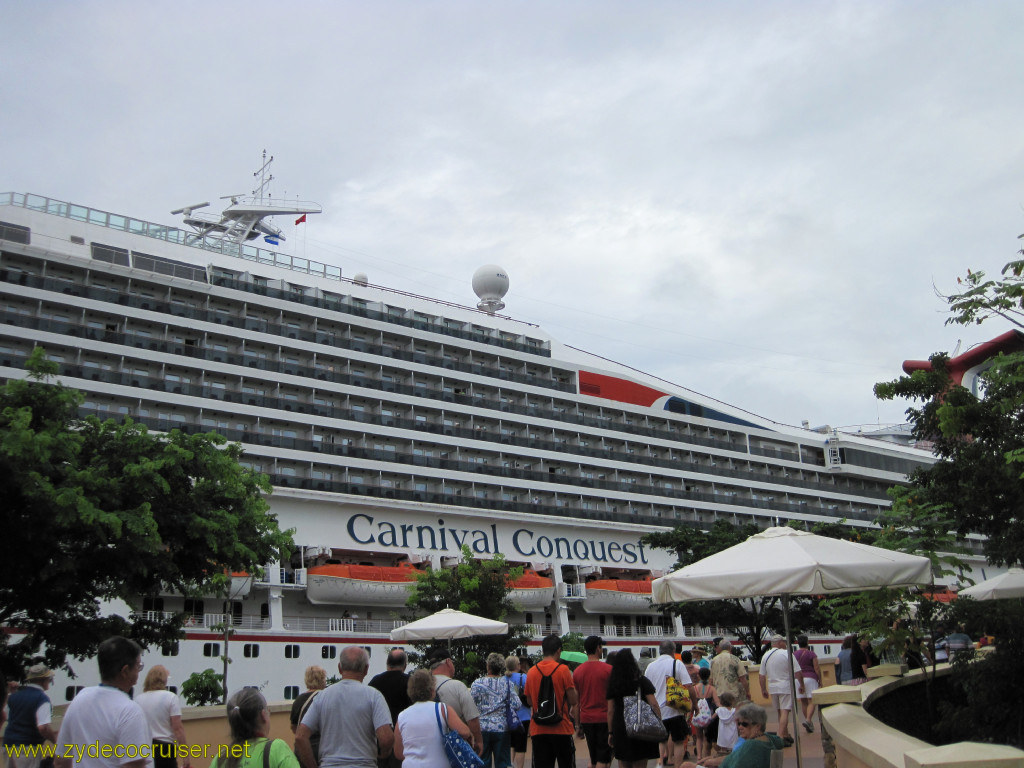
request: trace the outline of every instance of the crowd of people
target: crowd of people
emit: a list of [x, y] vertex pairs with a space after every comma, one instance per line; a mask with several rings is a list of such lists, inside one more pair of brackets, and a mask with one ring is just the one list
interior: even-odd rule
[[[778, 734], [766, 733], [767, 712], [751, 701], [748, 671], [728, 640], [716, 638], [712, 653], [699, 646], [684, 652], [671, 639], [661, 642], [658, 655], [642, 671], [630, 648], [607, 654], [602, 638], [593, 635], [583, 641], [587, 660], [573, 668], [562, 660], [562, 639], [553, 633], [542, 640], [542, 659], [535, 665], [516, 656], [487, 655], [485, 674], [468, 686], [457, 679], [449, 647], [430, 648], [418, 669], [408, 674], [408, 657], [401, 648], [389, 651], [385, 671], [363, 684], [369, 669], [368, 651], [356, 645], [341, 649], [338, 666], [340, 680], [328, 686], [327, 670], [315, 665], [305, 670], [305, 691], [294, 700], [290, 715], [294, 745], [270, 737], [270, 715], [266, 700], [256, 688], [239, 689], [226, 703], [231, 742], [210, 768], [443, 768], [450, 763], [444, 749], [444, 735], [453, 730], [481, 757], [485, 766], [523, 768], [528, 745], [532, 748], [534, 768], [576, 768], [576, 740], [586, 740], [590, 768], [609, 768], [614, 758], [621, 768], [646, 768], [653, 759], [663, 768], [768, 768], [771, 751], [791, 746], [790, 725], [814, 732], [814, 692], [822, 683], [821, 665], [804, 634], [793, 652], [783, 636], [775, 635], [762, 657], [756, 680], [778, 717]], [[53, 726], [48, 690], [54, 675], [44, 664], [33, 664], [7, 698], [5, 743], [10, 747], [57, 744], [54, 768], [190, 768], [190, 756], [177, 695], [168, 689], [169, 671], [159, 664], [147, 671], [141, 692], [131, 696], [143, 669], [141, 648], [128, 638], [112, 637], [100, 645], [97, 655], [101, 684], [79, 692], [67, 709], [59, 733]], [[855, 685], [866, 680], [868, 668], [878, 663], [868, 638], [849, 635], [835, 661], [836, 683]], [[662, 742], [635, 737], [627, 725], [626, 702], [638, 711], [643, 701], [665, 728]], [[74, 745], [151, 745], [151, 749], [135, 757], [76, 754]], [[970, 647], [970, 638], [955, 630], [935, 645], [949, 656]], [[9, 757], [10, 768], [51, 768], [49, 760], [24, 751]], [[922, 642], [908, 638], [904, 660], [929, 661]]]

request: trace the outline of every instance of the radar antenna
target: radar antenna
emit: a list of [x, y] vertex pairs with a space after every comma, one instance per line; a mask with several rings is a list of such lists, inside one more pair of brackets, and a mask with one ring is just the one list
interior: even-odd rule
[[211, 202], [203, 202], [182, 207], [178, 209], [171, 211], [171, 215], [176, 215], [183, 214], [186, 219], [190, 217], [193, 211], [209, 206]]

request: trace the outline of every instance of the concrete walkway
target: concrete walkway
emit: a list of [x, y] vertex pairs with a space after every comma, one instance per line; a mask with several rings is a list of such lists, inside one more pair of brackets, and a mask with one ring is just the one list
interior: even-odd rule
[[[821, 723], [816, 721], [814, 734], [808, 734], [801, 728], [800, 733], [801, 737], [802, 761], [803, 768], [824, 768], [824, 754], [820, 731]], [[576, 748], [576, 768], [587, 768], [589, 764], [589, 756], [585, 740], [575, 740]], [[784, 768], [796, 768], [797, 764], [796, 753], [796, 746], [784, 749]], [[768, 732], [777, 732], [777, 718], [774, 711], [769, 711]], [[526, 768], [531, 767], [530, 756], [530, 751], [528, 750], [525, 764]], [[657, 762], [653, 760], [649, 762], [649, 768], [655, 768]], [[612, 762], [615, 767], [616, 761]]]

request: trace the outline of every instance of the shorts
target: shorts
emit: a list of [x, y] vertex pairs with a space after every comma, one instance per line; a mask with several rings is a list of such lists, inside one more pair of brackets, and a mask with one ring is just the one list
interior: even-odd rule
[[532, 737], [533, 757], [533, 768], [554, 768], [557, 762], [558, 768], [575, 768], [575, 747], [573, 735], [551, 734], [536, 734]]
[[679, 715], [664, 720], [663, 722], [672, 741], [676, 743], [683, 743], [687, 741], [689, 736], [689, 730], [685, 716]]
[[800, 699], [811, 699], [813, 691], [819, 688], [819, 682], [813, 679], [803, 679], [803, 685], [804, 689], [803, 693], [798, 692], [797, 697]]
[[581, 729], [585, 737], [589, 752], [591, 764], [610, 764], [612, 759], [612, 750], [609, 744], [609, 733], [606, 721], [599, 723], [582, 723]]
[[771, 693], [770, 697], [773, 708], [779, 711], [793, 709], [793, 702], [791, 693]]
[[517, 731], [510, 732], [510, 748], [518, 753], [525, 753], [527, 748], [530, 724], [530, 719], [522, 720], [523, 728]]

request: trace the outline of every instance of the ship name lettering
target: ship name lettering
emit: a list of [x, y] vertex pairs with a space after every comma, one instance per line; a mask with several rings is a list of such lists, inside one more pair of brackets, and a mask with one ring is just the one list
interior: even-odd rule
[[[357, 513], [350, 517], [347, 526], [348, 535], [358, 544], [377, 544], [387, 547], [413, 548], [445, 551], [449, 550], [448, 534], [459, 550], [466, 543], [476, 554], [495, 554], [500, 553], [498, 542], [497, 526], [492, 524], [489, 531], [481, 529], [461, 529], [445, 528], [443, 520], [439, 520], [437, 529], [430, 525], [395, 524], [386, 520], [377, 521], [373, 516], [363, 513]], [[372, 531], [376, 527], [376, 534]], [[440, 547], [438, 540], [440, 533]]]

